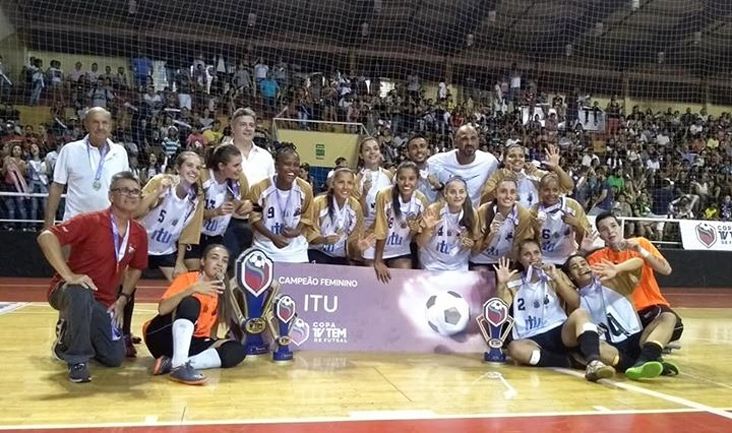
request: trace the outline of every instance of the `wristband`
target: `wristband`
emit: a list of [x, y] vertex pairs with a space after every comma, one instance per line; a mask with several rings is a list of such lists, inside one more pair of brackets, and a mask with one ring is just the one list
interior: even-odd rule
[[131, 295], [125, 294], [127, 293], [120, 292], [118, 296], [118, 300], [120, 297], [124, 297], [126, 298], [126, 302], [129, 302], [130, 298], [131, 300]]
[[640, 254], [644, 259], [649, 257], [651, 254], [649, 251], [641, 247], [639, 251]]

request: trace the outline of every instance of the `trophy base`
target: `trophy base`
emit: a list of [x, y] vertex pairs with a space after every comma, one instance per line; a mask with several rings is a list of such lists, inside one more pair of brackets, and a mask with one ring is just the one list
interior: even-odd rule
[[499, 363], [501, 364], [506, 363], [506, 358], [505, 354], [501, 353], [484, 352], [484, 362], [495, 363]]
[[248, 356], [254, 356], [268, 354], [269, 350], [267, 346], [263, 346], [245, 345], [245, 349], [247, 357]]
[[291, 353], [282, 355], [273, 354], [273, 362], [275, 363], [279, 363], [284, 364], [291, 363], [294, 359], [293, 355], [294, 354]]

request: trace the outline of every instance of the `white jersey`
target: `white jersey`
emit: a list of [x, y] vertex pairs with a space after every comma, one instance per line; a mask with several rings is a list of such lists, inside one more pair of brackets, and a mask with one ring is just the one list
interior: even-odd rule
[[[268, 178], [252, 187], [252, 194], [257, 196], [256, 204], [262, 207], [261, 221], [268, 230], [275, 234], [280, 235], [285, 228], [296, 228], [302, 220], [307, 221], [306, 217], [309, 204], [312, 199], [312, 193], [308, 184], [300, 178], [296, 179], [290, 190], [281, 190], [276, 187], [274, 178]], [[254, 231], [253, 246], [260, 249], [276, 262], [299, 263], [308, 263], [308, 243], [306, 237], [302, 234], [294, 238], [288, 238], [288, 245], [283, 248], [277, 248], [271, 240], [257, 231]]]
[[545, 332], [562, 325], [567, 319], [566, 313], [562, 308], [560, 301], [547, 276], [543, 271], [537, 271], [540, 275], [539, 281], [533, 282], [526, 281], [524, 276], [508, 283], [509, 288], [519, 287], [513, 299], [513, 313], [514, 325], [512, 331], [513, 339], [525, 339]]
[[[488, 247], [481, 252], [471, 256], [470, 261], [476, 264], [496, 264], [501, 257], [505, 257], [510, 255], [513, 248], [514, 240], [519, 223], [518, 208], [515, 204], [510, 214], [505, 218], [500, 227], [497, 234], [493, 237]], [[493, 210], [494, 217], [501, 217], [495, 204]]]
[[367, 179], [371, 179], [371, 187], [366, 196], [366, 202], [367, 206], [364, 215], [364, 226], [369, 229], [374, 223], [376, 216], [376, 197], [379, 191], [392, 185], [392, 181], [390, 177], [384, 169], [380, 168], [376, 171], [367, 169], [361, 170], [361, 179], [358, 186], [360, 192], [363, 190], [363, 186]]
[[[413, 192], [410, 200], [405, 204], [399, 196], [400, 216], [396, 217], [393, 212], [391, 192], [393, 187], [389, 187], [379, 192], [377, 203], [377, 214], [382, 214], [375, 220], [374, 231], [378, 240], [381, 235], [385, 241], [383, 259], [394, 258], [411, 254], [410, 244], [413, 239], [407, 221], [412, 218], [418, 218], [426, 207], [426, 199], [422, 193], [417, 190]], [[375, 254], [375, 247], [370, 247], [363, 252], [363, 258], [373, 261]]]
[[567, 258], [577, 251], [577, 245], [575, 239], [575, 233], [573, 227], [563, 221], [564, 214], [567, 213], [574, 215], [574, 211], [568, 206], [566, 197], [561, 197], [559, 202], [554, 205], [547, 207], [539, 203], [537, 211], [537, 219], [541, 225], [540, 236], [542, 255], [545, 262], [557, 265], [563, 265]]
[[540, 179], [535, 176], [525, 174], [522, 169], [522, 173], [518, 173], [517, 190], [517, 202], [524, 207], [528, 209], [539, 201], [539, 194], [537, 186], [536, 186]]
[[[209, 169], [209, 178], [203, 184], [206, 210], [216, 209], [226, 201], [227, 197], [237, 199], [241, 199], [241, 192], [239, 191], [238, 182], [227, 179], [222, 184], [215, 180], [213, 172]], [[215, 216], [204, 220], [201, 233], [210, 236], [222, 236], [225, 232], [232, 216], [230, 213], [225, 215]]]
[[167, 189], [159, 204], [148, 213], [140, 222], [146, 229], [148, 237], [148, 253], [155, 256], [173, 254], [177, 249], [176, 244], [184, 228], [191, 222], [198, 202], [196, 196], [189, 194], [181, 200], [176, 193], [175, 186]]
[[451, 213], [446, 205], [440, 211], [440, 221], [435, 227], [431, 238], [427, 246], [419, 249], [419, 258], [423, 269], [434, 271], [449, 271], [453, 270], [462, 271], [468, 271], [468, 261], [471, 253], [470, 249], [461, 245], [460, 235], [463, 230], [470, 230], [469, 228], [461, 227], [459, 223], [463, 216], [463, 210], [456, 214]]
[[347, 253], [346, 248], [349, 235], [357, 228], [358, 219], [356, 210], [351, 207], [349, 200], [345, 201], [343, 208], [339, 207], [335, 198], [333, 198], [334, 212], [333, 218], [329, 215], [327, 206], [320, 210], [318, 217], [321, 235], [325, 237], [336, 234], [339, 235], [339, 240], [334, 244], [324, 244], [314, 245], [310, 247], [332, 257], [346, 257]]
[[424, 194], [427, 199], [429, 203], [433, 203], [437, 200], [438, 196], [438, 191], [434, 190], [428, 179], [429, 174], [429, 166], [425, 165], [425, 168], [419, 170], [420, 178], [418, 182], [417, 189]]
[[611, 343], [620, 343], [635, 334], [642, 331], [641, 323], [634, 306], [629, 299], [616, 291], [602, 285], [599, 280], [594, 279], [592, 284], [580, 289], [580, 306], [589, 312], [593, 322], [603, 331], [605, 340]]
[[479, 207], [482, 189], [487, 180], [498, 169], [498, 160], [490, 153], [476, 150], [474, 159], [471, 163], [465, 164], [460, 164], [457, 159], [457, 149], [436, 154], [427, 159], [429, 174], [434, 174], [443, 183], [447, 181], [450, 177], [459, 176], [465, 180], [470, 198], [474, 207]]

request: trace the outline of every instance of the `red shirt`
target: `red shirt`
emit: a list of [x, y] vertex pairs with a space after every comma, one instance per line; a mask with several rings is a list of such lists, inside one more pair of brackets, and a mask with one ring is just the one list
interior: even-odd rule
[[[147, 233], [144, 228], [134, 220], [130, 220], [128, 243], [123, 257], [118, 266], [116, 258], [112, 227], [111, 208], [100, 211], [87, 213], [79, 215], [50, 229], [62, 245], [70, 245], [71, 249], [68, 261], [69, 267], [74, 274], [87, 274], [97, 286], [98, 291], [93, 292], [95, 299], [106, 306], [110, 306], [117, 298], [118, 289], [125, 270], [128, 265], [132, 268], [142, 270], [147, 269], [148, 245]], [[48, 295], [58, 284], [62, 280], [59, 274], [55, 274], [52, 280]]]

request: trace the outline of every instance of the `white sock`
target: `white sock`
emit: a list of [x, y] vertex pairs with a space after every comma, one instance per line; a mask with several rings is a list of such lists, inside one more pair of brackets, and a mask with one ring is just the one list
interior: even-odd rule
[[173, 369], [184, 364], [188, 361], [191, 341], [194, 331], [194, 324], [190, 320], [184, 319], [177, 319], [172, 323], [173, 346], [173, 356], [171, 362]]
[[534, 349], [532, 352], [529, 362], [530, 365], [535, 366], [538, 364], [541, 358], [541, 351], [538, 349]]
[[193, 356], [189, 359], [191, 366], [196, 369], [204, 369], [217, 368], [221, 367], [221, 360], [217, 350], [213, 348], [209, 348], [198, 354]]

